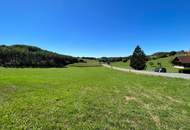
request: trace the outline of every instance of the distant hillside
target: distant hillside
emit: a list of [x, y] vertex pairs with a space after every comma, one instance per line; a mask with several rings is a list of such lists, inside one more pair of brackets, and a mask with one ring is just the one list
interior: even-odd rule
[[[160, 65], [168, 70], [166, 71], [168, 72], [178, 72], [179, 70], [174, 68], [171, 62], [172, 62], [173, 59], [178, 56], [183, 56], [187, 54], [187, 52], [183, 51], [172, 51], [170, 52], [158, 52], [148, 56], [147, 57], [148, 60], [146, 64], [146, 70], [150, 71], [154, 71], [154, 69]], [[130, 64], [130, 59], [126, 62], [122, 61], [114, 62], [111, 64], [114, 66], [125, 68], [131, 69]]]
[[40, 48], [34, 46], [22, 45], [14, 45], [10, 46], [2, 45], [0, 47], [0, 66], [7, 67], [62, 67], [69, 64], [78, 62], [78, 59], [74, 57], [65, 55], [61, 55], [50, 51], [44, 50]]
[[153, 71], [154, 71], [155, 68], [160, 66], [166, 68], [167, 70], [167, 72], [178, 72], [178, 69], [175, 69], [172, 64], [173, 63], [171, 63], [173, 59], [177, 56], [179, 55], [177, 53], [176, 55], [164, 57], [165, 58], [159, 58], [150, 60], [147, 62], [147, 66], [146, 70]]
[[[147, 61], [154, 60], [158, 59], [163, 58], [169, 57], [177, 55], [184, 55], [185, 53], [185, 51], [181, 50], [183, 51], [177, 51], [163, 52], [157, 52], [150, 55], [147, 55]], [[130, 60], [131, 54], [130, 56], [122, 57], [102, 57], [96, 60], [99, 60], [101, 62], [128, 62], [126, 61]]]
[[166, 68], [168, 72], [178, 72], [179, 70], [173, 67], [172, 62], [173, 61], [175, 57], [179, 56], [183, 56], [187, 55], [187, 52], [183, 51], [173, 51], [171, 52], [158, 52], [153, 54], [147, 63], [147, 70], [153, 70], [160, 65], [165, 68]]
[[153, 54], [148, 56], [149, 59], [156, 59], [168, 57], [176, 55], [181, 55], [185, 54], [185, 51], [183, 50], [181, 51], [177, 51], [163, 52], [159, 52], [153, 53]]

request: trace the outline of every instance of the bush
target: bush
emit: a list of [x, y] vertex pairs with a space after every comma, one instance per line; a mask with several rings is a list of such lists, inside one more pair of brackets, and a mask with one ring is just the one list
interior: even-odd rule
[[124, 61], [122, 62], [126, 62], [125, 63], [129, 60], [127, 58], [122, 60]]
[[157, 62], [157, 64], [159, 67], [163, 67], [162, 66], [161, 62]]
[[152, 66], [155, 64], [153, 62], [149, 62], [149, 65]]

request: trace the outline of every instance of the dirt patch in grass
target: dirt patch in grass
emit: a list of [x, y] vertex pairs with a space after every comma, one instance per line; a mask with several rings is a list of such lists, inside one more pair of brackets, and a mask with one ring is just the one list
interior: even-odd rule
[[180, 103], [182, 102], [170, 96], [166, 96], [166, 98], [173, 102]]
[[151, 98], [153, 98], [151, 96], [145, 93], [141, 93], [142, 96], [150, 99]]
[[0, 87], [0, 93], [4, 94], [8, 93], [12, 93], [16, 92], [16, 86], [10, 86], [6, 87]]
[[15, 93], [16, 93], [17, 89], [16, 86], [9, 86], [5, 87], [0, 87], [0, 102], [3, 101], [7, 100], [9, 97]]
[[124, 97], [127, 103], [131, 101], [135, 101], [137, 99], [134, 97], [130, 96], [126, 96]]
[[153, 121], [157, 127], [160, 127], [161, 123], [160, 125], [160, 120], [159, 116], [155, 115], [150, 112], [149, 113], [149, 114]]
[[[151, 103], [150, 101], [148, 104], [144, 102], [142, 101], [144, 100], [137, 98], [139, 97], [130, 96], [126, 96], [124, 97], [127, 103], [131, 101], [134, 101], [139, 104], [142, 108], [143, 110], [144, 108], [149, 115], [150, 115], [150, 119], [154, 122], [157, 127], [160, 128], [161, 126], [161, 124], [160, 117], [156, 115], [151, 112], [151, 106], [152, 108]], [[131, 96], [132, 95], [136, 95], [137, 93], [142, 96], [151, 99], [149, 98], [153, 98], [153, 96], [147, 93], [143, 92], [137, 92], [135, 93], [130, 91]], [[157, 96], [158, 95], [154, 96], [157, 97]]]

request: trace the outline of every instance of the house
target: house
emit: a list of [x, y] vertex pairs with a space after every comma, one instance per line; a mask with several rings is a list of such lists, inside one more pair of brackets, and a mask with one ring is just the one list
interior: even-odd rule
[[190, 56], [178, 56], [180, 57], [176, 57], [172, 62], [172, 64], [175, 66], [173, 67], [179, 69], [179, 72], [182, 73], [190, 73]]

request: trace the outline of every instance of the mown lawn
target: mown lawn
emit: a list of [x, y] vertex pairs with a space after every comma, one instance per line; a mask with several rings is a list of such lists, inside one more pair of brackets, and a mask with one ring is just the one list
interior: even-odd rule
[[163, 130], [173, 130], [178, 129], [185, 130], [190, 129], [190, 80], [176, 79], [160, 77], [145, 76], [121, 72], [101, 67], [90, 67], [85, 68], [69, 67], [71, 68], [35, 69], [0, 69], [0, 129], [4, 130], [9, 129], [41, 129], [45, 130], [60, 129], [67, 129], [86, 130], [90, 129], [101, 130], [122, 130], [131, 129], [154, 130], [158, 129]]

